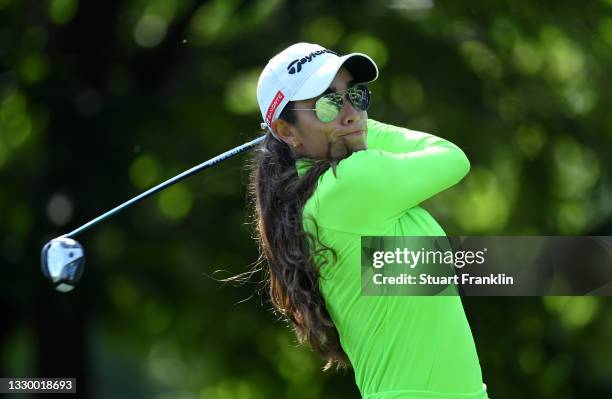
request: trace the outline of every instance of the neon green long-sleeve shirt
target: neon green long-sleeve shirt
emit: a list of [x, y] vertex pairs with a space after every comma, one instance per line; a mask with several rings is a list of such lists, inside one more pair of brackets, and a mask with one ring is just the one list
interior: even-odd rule
[[[364, 399], [486, 399], [487, 395], [472, 334], [459, 296], [364, 296], [361, 292], [361, 236], [445, 236], [445, 232], [432, 216], [419, 203], [456, 184], [469, 172], [470, 164], [462, 150], [451, 142], [433, 135], [384, 124], [370, 119], [368, 123], [367, 149], [355, 152], [338, 163], [336, 177], [330, 169], [320, 177], [316, 190], [304, 207], [304, 228], [311, 233], [315, 232], [310, 216], [317, 221], [320, 241], [336, 250], [338, 262], [321, 267], [320, 288], [329, 312], [339, 332], [341, 343], [353, 366], [357, 385]], [[308, 160], [300, 159], [296, 163], [298, 175], [302, 176], [308, 168]]]

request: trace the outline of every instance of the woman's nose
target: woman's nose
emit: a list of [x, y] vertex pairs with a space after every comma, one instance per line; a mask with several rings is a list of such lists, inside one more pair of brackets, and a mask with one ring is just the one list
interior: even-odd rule
[[349, 125], [354, 123], [360, 120], [360, 113], [353, 105], [348, 99], [348, 96], [345, 96], [343, 103], [341, 116], [341, 120], [344, 125]]

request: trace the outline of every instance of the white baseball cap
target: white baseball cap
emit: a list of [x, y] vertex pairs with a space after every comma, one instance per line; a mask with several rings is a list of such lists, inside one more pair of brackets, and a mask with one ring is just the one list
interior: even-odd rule
[[302, 42], [290, 46], [272, 58], [261, 73], [257, 88], [257, 97], [263, 120], [262, 129], [268, 129], [272, 132], [271, 125], [273, 121], [277, 119], [288, 102], [309, 99], [317, 96], [324, 92], [329, 86], [342, 66], [346, 67], [358, 83], [366, 83], [376, 80], [378, 76], [378, 68], [374, 61], [367, 55], [360, 53], [355, 53], [339, 56], [334, 52], [316, 44]]

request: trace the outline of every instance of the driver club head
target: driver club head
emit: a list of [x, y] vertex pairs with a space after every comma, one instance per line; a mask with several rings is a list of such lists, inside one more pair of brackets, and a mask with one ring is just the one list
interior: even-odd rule
[[43, 274], [50, 280], [58, 291], [67, 292], [72, 290], [83, 274], [85, 261], [85, 254], [83, 248], [80, 243], [70, 238], [64, 237], [59, 237], [48, 242], [43, 248], [41, 254], [41, 265]]

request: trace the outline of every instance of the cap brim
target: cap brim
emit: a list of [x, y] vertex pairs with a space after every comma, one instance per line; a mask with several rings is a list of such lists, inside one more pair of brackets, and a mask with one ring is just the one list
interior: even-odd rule
[[360, 53], [352, 53], [347, 55], [343, 56], [332, 62], [327, 63], [317, 70], [309, 77], [305, 81], [295, 94], [291, 96], [290, 101], [296, 101], [309, 99], [320, 95], [328, 88], [335, 77], [339, 69], [344, 65], [353, 76], [356, 83], [366, 83], [376, 80], [378, 76], [378, 68], [372, 59], [367, 55]]

